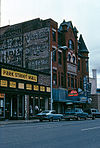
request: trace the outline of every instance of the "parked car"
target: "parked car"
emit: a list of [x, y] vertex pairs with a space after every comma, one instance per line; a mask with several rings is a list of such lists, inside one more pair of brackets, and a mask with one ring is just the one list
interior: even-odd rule
[[38, 119], [41, 121], [46, 120], [52, 121], [55, 120], [59, 120], [60, 121], [63, 117], [63, 115], [61, 114], [56, 114], [55, 110], [46, 110], [42, 111], [42, 112], [37, 114], [36, 117]]
[[94, 120], [96, 118], [100, 118], [100, 113], [98, 109], [92, 108], [90, 108], [84, 111], [86, 112], [90, 115], [93, 116]]
[[85, 109], [84, 112], [88, 113], [88, 118], [91, 118], [93, 121], [95, 119], [95, 115], [93, 114], [91, 109]]
[[64, 119], [69, 120], [71, 119], [76, 120], [85, 119], [85, 121], [88, 117], [88, 113], [82, 112], [84, 111], [80, 108], [75, 108], [71, 109], [67, 109], [64, 116]]

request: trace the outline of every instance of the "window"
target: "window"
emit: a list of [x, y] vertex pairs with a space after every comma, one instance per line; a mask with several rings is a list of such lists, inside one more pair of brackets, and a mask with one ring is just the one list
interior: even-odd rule
[[68, 44], [68, 48], [72, 49], [73, 51], [74, 49], [74, 44], [72, 40], [69, 40]]
[[68, 73], [68, 87], [70, 87], [70, 75]]
[[64, 77], [62, 72], [61, 77], [61, 86], [64, 87]]
[[73, 56], [73, 62], [75, 65], [75, 56]]
[[75, 88], [77, 88], [77, 77], [75, 77]]
[[62, 53], [60, 52], [58, 52], [58, 64], [60, 64], [61, 66], [62, 62]]
[[71, 87], [74, 88], [74, 77], [75, 76], [71, 75]]
[[88, 72], [88, 59], [86, 62], [86, 72]]
[[54, 48], [52, 49], [53, 53], [53, 61], [56, 62], [56, 49]]
[[56, 30], [52, 30], [52, 35], [53, 41], [57, 42], [56, 41]]
[[55, 72], [53, 75], [53, 85], [57, 85], [57, 74]]
[[78, 58], [78, 71], [80, 71], [80, 60]]
[[58, 73], [58, 81], [60, 87], [60, 73]]
[[71, 62], [71, 56], [72, 55], [68, 54], [68, 61]]

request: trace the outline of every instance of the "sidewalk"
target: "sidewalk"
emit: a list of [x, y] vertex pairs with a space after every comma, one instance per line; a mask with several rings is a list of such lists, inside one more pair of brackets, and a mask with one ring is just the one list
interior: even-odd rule
[[19, 124], [30, 123], [36, 123], [40, 121], [38, 119], [34, 119], [32, 120], [8, 120], [0, 121], [0, 125], [15, 124]]

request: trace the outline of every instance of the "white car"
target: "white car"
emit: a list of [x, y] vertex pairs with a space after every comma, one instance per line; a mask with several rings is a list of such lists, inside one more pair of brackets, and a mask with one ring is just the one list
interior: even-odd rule
[[42, 111], [41, 113], [39, 113], [36, 115], [37, 119], [41, 120], [39, 121], [47, 120], [51, 121], [55, 120], [59, 120], [60, 121], [63, 117], [63, 115], [61, 114], [56, 114], [55, 110], [46, 110]]

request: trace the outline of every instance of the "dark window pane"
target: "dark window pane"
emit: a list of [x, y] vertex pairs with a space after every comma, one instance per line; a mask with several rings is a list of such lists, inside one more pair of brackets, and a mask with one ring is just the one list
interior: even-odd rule
[[52, 35], [53, 41], [57, 42], [56, 41], [56, 32], [52, 30]]
[[61, 66], [62, 62], [62, 57], [61, 59], [62, 55], [61, 52], [58, 52], [58, 64], [60, 64]]
[[53, 74], [53, 84], [56, 85], [57, 85], [57, 74]]

